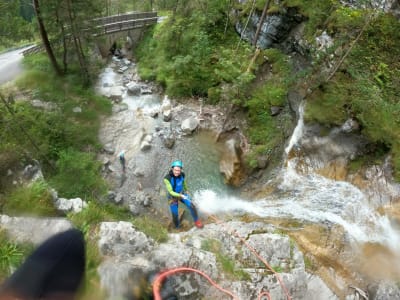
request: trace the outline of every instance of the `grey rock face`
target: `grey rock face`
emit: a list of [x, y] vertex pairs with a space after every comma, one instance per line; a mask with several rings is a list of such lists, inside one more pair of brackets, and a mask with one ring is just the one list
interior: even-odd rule
[[99, 236], [101, 236], [98, 243], [101, 254], [107, 256], [121, 256], [119, 257], [134, 256], [146, 252], [150, 249], [154, 242], [153, 240], [148, 238], [145, 234], [135, 229], [130, 222], [105, 222], [101, 223]]
[[0, 215], [0, 228], [5, 229], [12, 239], [20, 243], [32, 243], [38, 245], [51, 236], [57, 233], [65, 231], [72, 228], [72, 224], [67, 220], [63, 218], [46, 218], [24, 217], [10, 217], [6, 215]]

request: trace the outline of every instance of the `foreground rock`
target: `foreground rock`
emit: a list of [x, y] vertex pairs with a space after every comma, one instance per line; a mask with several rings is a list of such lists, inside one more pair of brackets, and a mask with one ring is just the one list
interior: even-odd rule
[[5, 230], [13, 241], [20, 243], [32, 243], [37, 245], [41, 243], [48, 238], [57, 233], [65, 231], [72, 228], [72, 224], [67, 220], [63, 218], [47, 218], [25, 217], [12, 217], [5, 215], [0, 215], [0, 230]]
[[[237, 295], [238, 299], [256, 299], [260, 291], [266, 290], [270, 292], [272, 299], [286, 299], [285, 292], [279, 284], [275, 275], [247, 248], [243, 245], [237, 236], [241, 237], [279, 272], [279, 276], [293, 299], [315, 299], [308, 292], [309, 286], [316, 295], [327, 295], [332, 299], [337, 299], [320, 280], [316, 286], [316, 279], [305, 271], [303, 256], [296, 246], [292, 245], [288, 237], [276, 234], [273, 226], [260, 223], [229, 222], [224, 224], [209, 224], [202, 230], [192, 229], [186, 232], [170, 234], [167, 243], [157, 244], [151, 239], [146, 237], [129, 223], [125, 222], [108, 222], [101, 224], [99, 236], [99, 248], [105, 259], [99, 268], [101, 283], [111, 298], [117, 298], [128, 293], [134, 274], [147, 274], [184, 266], [196, 269], [205, 273], [222, 287]], [[210, 286], [209, 282], [195, 273], [177, 274], [171, 284], [180, 299], [229, 299], [222, 292]], [[229, 272], [224, 270], [222, 260], [234, 264], [234, 270]]]

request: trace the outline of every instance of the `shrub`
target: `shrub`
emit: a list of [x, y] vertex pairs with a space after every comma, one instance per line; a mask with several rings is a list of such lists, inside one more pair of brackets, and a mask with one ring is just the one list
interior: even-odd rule
[[48, 186], [45, 182], [41, 181], [37, 181], [28, 186], [23, 186], [18, 188], [5, 197], [5, 202], [2, 209], [3, 213], [12, 215], [29, 214], [33, 214], [39, 216], [55, 216], [57, 213], [54, 207], [53, 200], [49, 190]]
[[104, 180], [101, 176], [100, 171], [101, 163], [96, 160], [95, 154], [82, 152], [71, 149], [61, 151], [59, 159], [57, 163], [57, 173], [51, 181], [52, 183], [59, 193], [65, 197], [80, 197], [85, 199], [98, 197], [104, 194], [107, 190], [107, 186]]

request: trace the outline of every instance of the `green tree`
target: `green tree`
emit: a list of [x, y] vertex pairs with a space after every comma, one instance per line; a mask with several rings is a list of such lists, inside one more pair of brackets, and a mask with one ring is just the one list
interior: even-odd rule
[[34, 27], [23, 14], [21, 15], [20, 9], [21, 7], [19, 1], [14, 1], [0, 0], [0, 9], [1, 13], [0, 22], [0, 48], [6, 48], [11, 47], [17, 44], [21, 41], [29, 41], [33, 40], [34, 36]]

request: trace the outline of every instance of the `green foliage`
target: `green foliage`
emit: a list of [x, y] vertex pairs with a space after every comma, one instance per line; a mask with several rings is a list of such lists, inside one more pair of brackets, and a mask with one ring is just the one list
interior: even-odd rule
[[284, 7], [297, 7], [300, 13], [307, 18], [307, 21], [304, 28], [305, 38], [313, 44], [316, 33], [321, 32], [326, 29], [326, 23], [332, 11], [340, 4], [338, 0], [328, 0], [324, 1], [316, 0], [286, 0], [282, 3]]
[[[17, 82], [18, 87], [23, 91], [32, 91], [33, 97], [46, 102], [51, 109], [47, 110], [34, 108], [29, 101], [22, 96], [15, 102], [11, 96], [8, 100], [12, 114], [7, 110], [4, 104], [0, 103], [0, 124], [2, 129], [0, 133], [0, 169], [7, 171], [19, 160], [34, 158], [42, 162], [45, 177], [56, 176], [52, 182], [62, 189], [61, 193], [65, 192], [66, 197], [71, 196], [88, 197], [92, 195], [100, 195], [105, 189], [105, 184], [98, 171], [99, 166], [95, 159], [94, 151], [101, 148], [97, 136], [100, 123], [100, 116], [111, 112], [111, 103], [106, 99], [95, 94], [94, 90], [82, 87], [79, 83], [79, 76], [72, 74], [68, 75], [61, 79], [55, 77], [47, 61], [43, 55], [34, 55], [25, 60], [26, 66], [29, 70]], [[46, 163], [58, 161], [62, 152], [63, 160], [58, 164], [57, 172]], [[81, 108], [82, 112], [77, 114], [72, 111], [75, 106]], [[83, 160], [74, 162], [73, 163], [73, 159]], [[2, 179], [1, 184], [7, 184]], [[85, 195], [78, 195], [83, 191]], [[75, 181], [77, 184], [74, 188]]]
[[246, 161], [248, 166], [253, 169], [257, 166], [257, 157], [260, 155], [268, 155], [279, 145], [284, 141], [283, 133], [278, 118], [271, 116], [270, 110], [272, 106], [284, 106], [286, 103], [287, 93], [289, 85], [290, 73], [290, 67], [286, 56], [277, 49], [269, 49], [263, 52], [271, 66], [271, 74], [268, 80], [262, 83], [256, 83], [249, 99], [244, 104], [248, 111], [249, 128], [247, 134], [252, 145], [252, 151], [246, 157]]
[[11, 215], [32, 214], [36, 216], [55, 216], [57, 213], [54, 207], [53, 201], [50, 193], [49, 188], [45, 182], [41, 181], [37, 181], [28, 186], [23, 186], [18, 188], [5, 197], [5, 203], [3, 204], [2, 211], [3, 213]]
[[146, 234], [146, 236], [148, 236], [152, 238], [157, 242], [161, 243], [167, 241], [168, 237], [168, 232], [164, 225], [162, 223], [155, 219], [147, 216], [141, 216], [133, 218], [132, 222], [135, 227], [139, 230]]
[[91, 227], [105, 221], [131, 221], [132, 217], [130, 213], [125, 208], [108, 203], [100, 203], [95, 200], [88, 200], [88, 206], [79, 213], [74, 213], [68, 214], [68, 217], [74, 225], [78, 228], [85, 234], [86, 234], [90, 231]]
[[216, 255], [216, 259], [218, 263], [221, 267], [225, 275], [229, 276], [231, 279], [242, 280], [246, 280], [248, 281], [252, 279], [249, 274], [243, 270], [237, 269], [235, 265], [235, 261], [228, 257], [222, 254], [221, 250], [222, 246], [220, 241], [213, 239], [209, 239], [207, 240], [203, 240], [201, 245], [201, 249], [210, 252], [214, 253]]
[[[166, 88], [166, 92], [172, 96], [189, 96], [194, 95], [207, 96], [210, 89], [215, 87], [224, 82], [241, 85], [244, 78], [239, 78], [244, 72], [247, 66], [244, 62], [249, 61], [251, 52], [249, 47], [243, 43], [236, 51], [229, 47], [237, 41], [237, 36], [231, 27], [225, 32], [225, 24], [226, 20], [225, 11], [227, 3], [215, 1], [207, 1], [207, 5], [197, 7], [193, 2], [193, 7], [177, 7], [177, 13], [162, 23], [157, 24], [155, 28], [149, 31], [137, 50], [139, 73], [145, 79], [155, 79]], [[219, 102], [214, 92], [212, 102]], [[191, 14], [186, 15], [191, 8]]]
[[24, 9], [23, 11], [19, 10], [26, 7], [26, 5], [20, 6], [20, 1], [8, 1], [0, 0], [0, 10], [2, 13], [0, 20], [0, 51], [14, 46], [19, 45], [25, 44], [33, 41], [36, 27], [36, 24], [31, 22], [24, 19], [25, 15], [28, 19], [30, 17], [28, 11]]
[[19, 245], [11, 242], [4, 231], [0, 230], [0, 281], [2, 281], [7, 277], [12, 274], [15, 269], [19, 267], [25, 257], [26, 257], [28, 253], [32, 251], [32, 247], [28, 245]]
[[[397, 142], [400, 136], [400, 103], [398, 99], [400, 92], [400, 63], [398, 59], [400, 52], [398, 45], [400, 41], [400, 25], [397, 19], [391, 15], [381, 14], [376, 16], [367, 27], [338, 71], [330, 82], [321, 85], [319, 89], [314, 92], [307, 103], [306, 110], [306, 120], [319, 122], [327, 125], [332, 124], [337, 125], [342, 124], [348, 117], [354, 117], [359, 121], [362, 127], [362, 133], [374, 142], [384, 144], [391, 148], [395, 167], [395, 176], [399, 180], [399, 154]], [[351, 38], [346, 42], [351, 44], [354, 34], [349, 33], [349, 24], [336, 24], [339, 36]], [[363, 15], [358, 18], [363, 20], [368, 18], [369, 11], [363, 11]], [[361, 12], [355, 10], [352, 14]], [[360, 28], [364, 23], [357, 25]]]
[[365, 21], [365, 10], [361, 10], [348, 7], [341, 6], [335, 9], [328, 20], [328, 25], [329, 23], [328, 29], [332, 32], [347, 30], [352, 31], [356, 28], [361, 28]]
[[71, 198], [72, 197], [80, 197], [84, 199], [98, 197], [104, 194], [107, 190], [107, 186], [100, 174], [101, 163], [97, 161], [94, 153], [88, 153], [69, 149], [60, 151], [59, 159], [57, 162], [57, 174], [52, 178], [51, 183], [62, 196]]

